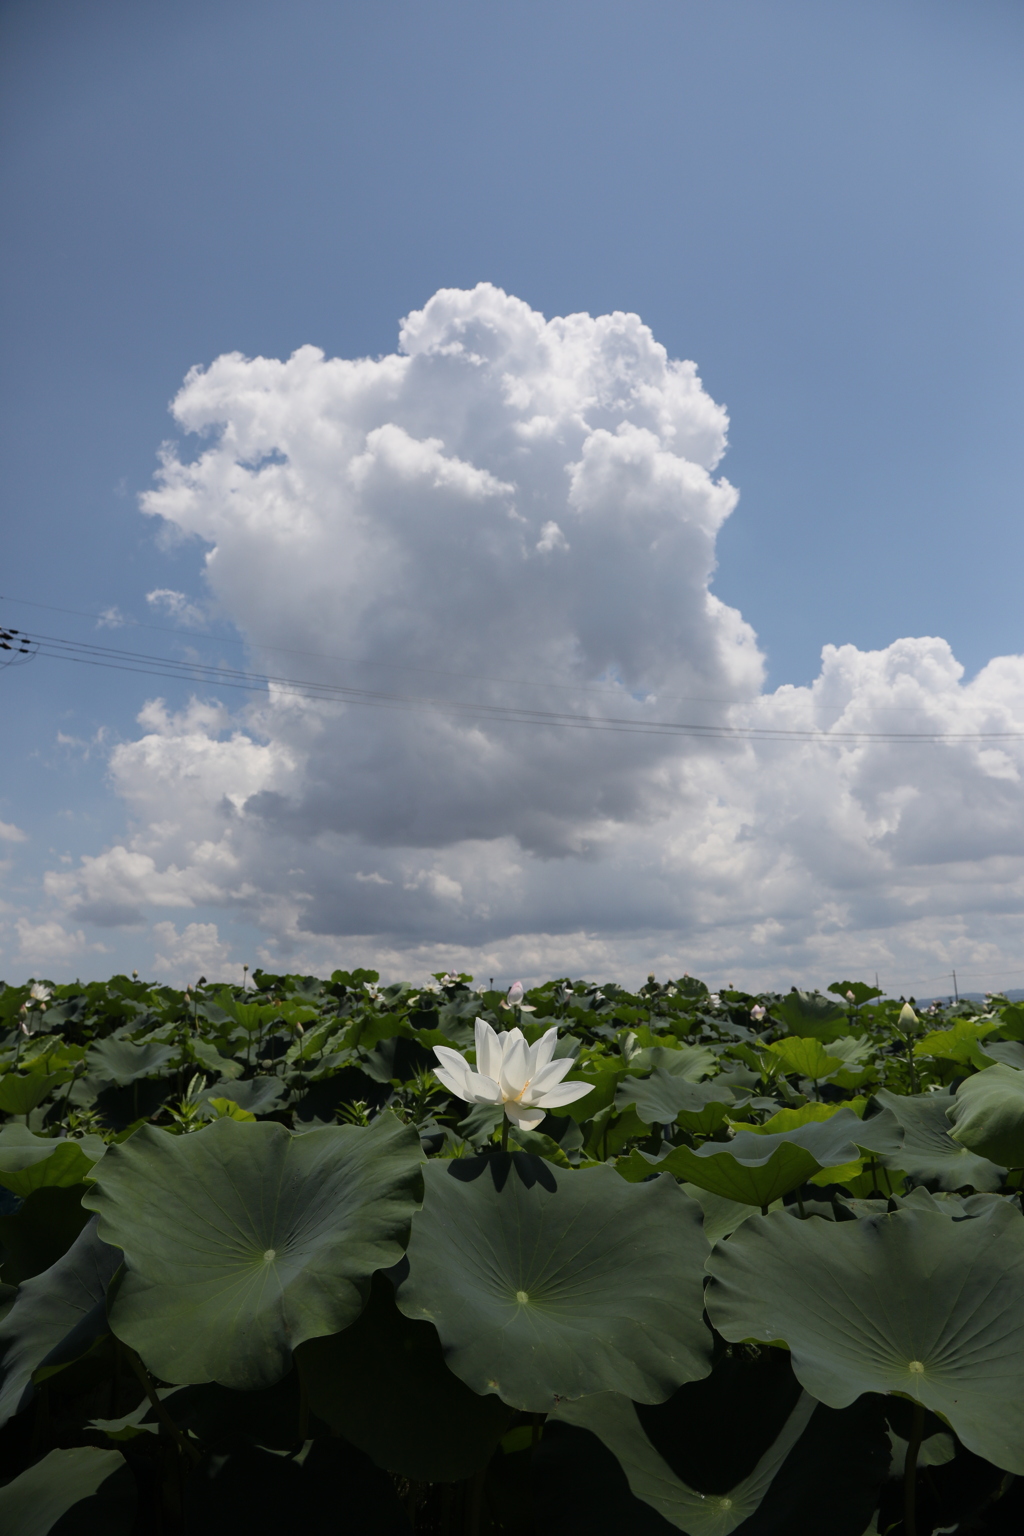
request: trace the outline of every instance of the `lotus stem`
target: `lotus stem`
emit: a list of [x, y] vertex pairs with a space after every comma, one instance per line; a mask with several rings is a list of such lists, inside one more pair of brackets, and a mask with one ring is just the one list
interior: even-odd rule
[[505, 1152], [508, 1148], [508, 1143], [510, 1123], [506, 1115], [503, 1118], [501, 1140], [501, 1150]]
[[921, 1402], [914, 1405], [911, 1433], [907, 1448], [904, 1472], [904, 1536], [917, 1536], [916, 1519], [916, 1480], [918, 1456], [923, 1436], [925, 1407]]
[[134, 1372], [142, 1384], [150, 1401], [155, 1415], [161, 1425], [176, 1443], [179, 1449], [184, 1451], [197, 1464], [201, 1462], [202, 1456], [198, 1448], [181, 1430], [173, 1421], [160, 1399], [153, 1381], [139, 1356], [132, 1350], [126, 1346], [121, 1345]]

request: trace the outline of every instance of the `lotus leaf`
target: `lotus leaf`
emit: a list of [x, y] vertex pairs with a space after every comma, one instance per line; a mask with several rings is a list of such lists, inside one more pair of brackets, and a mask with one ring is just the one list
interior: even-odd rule
[[848, 1010], [846, 1004], [819, 993], [809, 993], [795, 989], [771, 1006], [771, 1015], [785, 1024], [793, 1036], [813, 1038], [825, 1043], [844, 1034], [849, 1026]]
[[904, 1129], [904, 1143], [897, 1153], [879, 1156], [883, 1166], [896, 1168], [915, 1181], [938, 1189], [953, 1190], [966, 1186], [982, 1191], [999, 1189], [1006, 1171], [977, 1155], [951, 1137], [948, 1112], [956, 1103], [955, 1096], [947, 1091], [903, 1097], [881, 1089], [874, 1097], [895, 1116]]
[[943, 1416], [968, 1448], [1009, 1472], [1024, 1473], [1024, 1223], [1013, 1205], [994, 1197], [936, 1202], [923, 1194], [891, 1211], [846, 1222], [797, 1221], [783, 1212], [750, 1219], [713, 1251], [707, 1265], [712, 1279], [706, 1297], [710, 1319], [726, 1339], [783, 1340], [790, 1348], [794, 1372], [806, 1390], [831, 1407], [845, 1407], [865, 1392], [899, 1392]]
[[0, 1426], [32, 1398], [31, 1375], [63, 1344], [69, 1344], [64, 1353], [68, 1359], [76, 1358], [101, 1334], [107, 1332], [105, 1301], [108, 1284], [121, 1262], [121, 1252], [98, 1239], [96, 1217], [91, 1219], [64, 1256], [40, 1274], [21, 1283], [14, 1303], [0, 1327]]
[[13, 1214], [0, 1216], [0, 1250], [2, 1254], [0, 1277], [4, 1283], [17, 1284], [48, 1269], [69, 1249], [90, 1216], [80, 1203], [87, 1186], [78, 1184], [69, 1186], [44, 1186], [32, 1191]]
[[730, 1089], [717, 1087], [714, 1082], [697, 1083], [659, 1067], [647, 1078], [627, 1077], [618, 1088], [615, 1101], [617, 1110], [623, 1111], [633, 1104], [641, 1121], [646, 1124], [674, 1124], [678, 1118], [687, 1130], [709, 1134], [724, 1123], [728, 1109], [734, 1103]]
[[295, 1356], [312, 1411], [382, 1467], [428, 1483], [466, 1478], [487, 1464], [510, 1420], [511, 1410], [495, 1395], [479, 1396], [447, 1368], [437, 1332], [431, 1324], [407, 1318], [397, 1309], [391, 1282], [380, 1274], [374, 1277], [370, 1300], [359, 1318], [343, 1332], [305, 1342]]
[[237, 1104], [241, 1109], [258, 1116], [269, 1113], [280, 1106], [287, 1093], [287, 1085], [276, 1076], [259, 1076], [251, 1079], [228, 1081], [221, 1080], [205, 1089], [200, 1096], [204, 1101], [217, 1097], [228, 1099]]
[[55, 1073], [31, 1072], [27, 1073], [7, 1072], [0, 1080], [0, 1110], [10, 1114], [23, 1116], [27, 1115], [40, 1104], [57, 1085], [66, 1081], [69, 1073]]
[[953, 1123], [952, 1138], [980, 1156], [1006, 1168], [1024, 1168], [1024, 1072], [1001, 1063], [984, 1070], [961, 1083], [949, 1116]]
[[228, 1117], [181, 1138], [145, 1126], [128, 1141], [109, 1150], [84, 1203], [100, 1214], [100, 1236], [123, 1250], [128, 1269], [110, 1313], [114, 1332], [137, 1351], [166, 1382], [216, 1381], [244, 1390], [270, 1385], [288, 1371], [292, 1349], [304, 1339], [337, 1331], [355, 1320], [365, 1303], [372, 1271], [398, 1261], [419, 1196], [421, 1151], [417, 1132], [385, 1113], [368, 1128], [344, 1126], [293, 1134], [274, 1122], [238, 1123]]
[[41, 1187], [64, 1187], [80, 1183], [90, 1174], [93, 1166], [105, 1152], [105, 1144], [99, 1136], [89, 1135], [77, 1140], [37, 1136], [21, 1124], [7, 1124], [0, 1129], [0, 1184], [22, 1197]]
[[704, 1376], [710, 1368], [710, 1339], [702, 1320], [702, 1266], [707, 1250], [700, 1207], [668, 1179], [631, 1187], [605, 1165], [569, 1173], [524, 1153], [426, 1165], [424, 1208], [414, 1221], [408, 1254], [409, 1272], [397, 1288], [398, 1307], [406, 1316], [431, 1321], [439, 1333], [449, 1367], [478, 1394], [494, 1393], [523, 1411], [547, 1412], [557, 1400], [616, 1389], [641, 1402], [663, 1401], [681, 1382]]
[[[12, 1536], [48, 1536], [60, 1519], [76, 1506], [96, 1495], [125, 1468], [124, 1459], [118, 1451], [79, 1447], [74, 1449], [54, 1450], [0, 1489], [0, 1528]], [[129, 1479], [115, 1489], [106, 1511], [105, 1529], [109, 1536], [119, 1536], [130, 1529], [134, 1515], [135, 1499], [134, 1483]]]
[[714, 1051], [705, 1046], [697, 1045], [681, 1046], [677, 1048], [656, 1045], [639, 1051], [632, 1059], [631, 1064], [635, 1069], [660, 1070], [687, 1081], [695, 1083], [715, 1072], [718, 1066], [718, 1059]]
[[843, 1066], [843, 1058], [827, 1054], [820, 1042], [812, 1037], [792, 1036], [769, 1045], [766, 1049], [780, 1059], [786, 1072], [796, 1074], [815, 1081], [829, 1076]]
[[877, 1126], [863, 1123], [852, 1110], [842, 1108], [823, 1122], [810, 1123], [773, 1135], [760, 1135], [751, 1131], [741, 1131], [728, 1143], [708, 1142], [696, 1150], [681, 1145], [659, 1160], [650, 1160], [635, 1148], [618, 1166], [625, 1179], [632, 1181], [646, 1178], [651, 1172], [664, 1170], [725, 1198], [763, 1207], [803, 1184], [818, 1171], [851, 1163], [859, 1157], [858, 1147], [897, 1146], [901, 1138], [893, 1120]]
[[1024, 1045], [1016, 1041], [1010, 1040], [1001, 1042], [995, 1042], [987, 1041], [984, 1047], [984, 1056], [996, 1062], [1019, 1069], [1024, 1069]]
[[159, 1074], [178, 1054], [175, 1047], [164, 1042], [147, 1041], [140, 1043], [111, 1037], [98, 1042], [90, 1048], [85, 1058], [91, 1075], [96, 1079], [117, 1087], [125, 1087], [140, 1079]]
[[755, 1512], [784, 1461], [808, 1425], [817, 1404], [804, 1391], [773, 1445], [762, 1456], [751, 1474], [726, 1494], [708, 1495], [697, 1492], [677, 1477], [652, 1445], [639, 1420], [633, 1403], [617, 1393], [602, 1393], [574, 1402], [560, 1403], [551, 1416], [591, 1431], [611, 1450], [621, 1464], [634, 1494], [655, 1509], [669, 1524], [691, 1536], [727, 1536]]

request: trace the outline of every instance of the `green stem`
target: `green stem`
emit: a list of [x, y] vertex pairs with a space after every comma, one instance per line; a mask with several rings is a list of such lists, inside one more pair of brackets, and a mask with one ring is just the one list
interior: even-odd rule
[[139, 1356], [127, 1346], [121, 1345], [132, 1369], [144, 1387], [158, 1421], [179, 1447], [197, 1464], [203, 1459], [198, 1448], [180, 1429], [171, 1418], [159, 1397], [156, 1387]]
[[484, 1484], [486, 1473], [486, 1467], [476, 1472], [471, 1480], [469, 1489], [468, 1528], [468, 1536], [480, 1536], [481, 1519]]
[[300, 1371], [299, 1375], [300, 1393], [300, 1405], [298, 1435], [300, 1449], [309, 1437], [308, 1433], [309, 1427], [309, 1403], [305, 1379]]
[[510, 1124], [507, 1116], [503, 1117], [501, 1143], [501, 1150], [505, 1152], [508, 1148], [508, 1143]]
[[914, 1406], [911, 1433], [906, 1454], [904, 1474], [904, 1536], [916, 1536], [916, 1477], [918, 1456], [923, 1436], [925, 1408], [923, 1404], [917, 1402]]

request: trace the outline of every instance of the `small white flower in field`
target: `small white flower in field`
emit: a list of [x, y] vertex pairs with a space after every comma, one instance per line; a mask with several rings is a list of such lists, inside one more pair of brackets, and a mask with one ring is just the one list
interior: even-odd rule
[[847, 1000], [851, 1002], [856, 1002], [855, 994], [851, 990], [847, 990], [845, 995]]
[[553, 1026], [531, 1047], [518, 1027], [499, 1035], [485, 1020], [475, 1020], [476, 1070], [454, 1049], [437, 1045], [433, 1051], [441, 1064], [434, 1073], [445, 1088], [468, 1103], [502, 1105], [507, 1118], [525, 1131], [537, 1128], [548, 1109], [562, 1107], [579, 1099], [592, 1090], [589, 1084], [561, 1081], [574, 1064], [572, 1058], [553, 1060], [558, 1028]]
[[750, 1017], [759, 1024], [766, 1014], [766, 1010], [761, 1004], [755, 1004], [750, 1010]]
[[370, 1000], [375, 1001], [379, 1000], [381, 994], [379, 989], [375, 984], [367, 983], [365, 989]]
[[441, 979], [442, 986], [450, 986], [459, 984], [461, 978], [459, 973], [451, 972], [447, 972]]
[[678, 995], [678, 991], [676, 987], [671, 984], [667, 989], [666, 995], [669, 997], [673, 997]]
[[33, 983], [30, 989], [30, 999], [35, 1002], [42, 1004], [46, 1003], [52, 995], [53, 990], [40, 983]]
[[918, 1022], [917, 1016], [914, 1010], [909, 1004], [905, 1003], [902, 1008], [897, 1023], [897, 1027], [904, 1033], [909, 1033], [914, 1030]]
[[709, 994], [708, 1002], [708, 1006], [713, 1009], [719, 1008], [721, 1004], [720, 996], [716, 993]]

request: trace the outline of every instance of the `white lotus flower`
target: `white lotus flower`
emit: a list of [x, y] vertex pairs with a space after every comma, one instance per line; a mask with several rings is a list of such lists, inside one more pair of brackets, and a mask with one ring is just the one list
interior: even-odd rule
[[715, 993], [711, 993], [708, 999], [708, 1006], [713, 1009], [719, 1008], [721, 1004], [721, 1000], [719, 994]]
[[765, 1017], [766, 1011], [764, 1007], [759, 1004], [755, 1004], [750, 1010], [750, 1015], [753, 1020], [758, 1023]]
[[536, 1011], [535, 1008], [523, 1002], [525, 991], [521, 982], [516, 980], [509, 989], [505, 999], [498, 1005], [503, 1009], [507, 1010], [518, 1007], [521, 1012], [529, 1013]]
[[33, 983], [30, 989], [30, 999], [41, 1004], [47, 1002], [52, 995], [53, 990], [40, 983]]
[[507, 1118], [523, 1130], [533, 1130], [541, 1123], [547, 1110], [571, 1104], [591, 1091], [592, 1085], [561, 1081], [574, 1064], [572, 1058], [552, 1059], [557, 1040], [557, 1026], [551, 1028], [531, 1047], [518, 1027], [499, 1035], [484, 1019], [475, 1019], [476, 1070], [454, 1049], [436, 1045], [433, 1050], [441, 1065], [435, 1068], [435, 1075], [448, 1090], [468, 1103], [502, 1105]]

